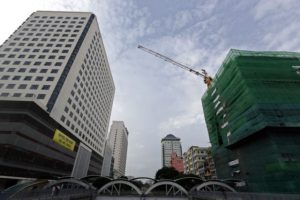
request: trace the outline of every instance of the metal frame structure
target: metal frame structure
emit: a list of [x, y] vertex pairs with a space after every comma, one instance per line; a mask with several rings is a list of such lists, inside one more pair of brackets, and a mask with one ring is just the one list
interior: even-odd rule
[[198, 185], [197, 185], [190, 190], [190, 192], [197, 192], [204, 191], [206, 192], [219, 191], [236, 192], [236, 190], [228, 185], [219, 181], [208, 181]]
[[122, 195], [122, 184], [123, 186], [127, 186], [129, 187], [139, 195], [142, 195], [142, 193], [140, 189], [137, 186], [130, 182], [126, 180], [115, 180], [109, 183], [108, 183], [99, 189], [97, 192], [98, 196], [100, 194], [109, 194], [111, 196], [118, 196]]
[[188, 193], [185, 188], [184, 188], [180, 185], [177, 183], [170, 181], [161, 181], [154, 184], [149, 188], [148, 189], [145, 193], [145, 195], [153, 195], [153, 191], [157, 188], [161, 186], [165, 186], [165, 191], [164, 196], [188, 196]]

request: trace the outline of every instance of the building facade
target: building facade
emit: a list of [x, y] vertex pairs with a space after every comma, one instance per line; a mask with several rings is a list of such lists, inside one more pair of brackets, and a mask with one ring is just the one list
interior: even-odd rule
[[[36, 11], [0, 46], [0, 99], [6, 102], [33, 102], [26, 104], [31, 106], [33, 110], [26, 109], [28, 118], [27, 122], [17, 119], [22, 117], [21, 107], [18, 112], [11, 109], [6, 111], [20, 113], [11, 122], [17, 123], [21, 126], [0, 126], [1, 137], [5, 137], [0, 140], [5, 148], [5, 143], [11, 143], [10, 148], [15, 150], [17, 156], [25, 152], [32, 157], [36, 157], [36, 162], [32, 161], [28, 167], [33, 170], [31, 177], [42, 175], [46, 176], [55, 175], [70, 175], [70, 168], [74, 162], [74, 157], [80, 144], [84, 145], [92, 154], [90, 163], [94, 163], [92, 169], [87, 170], [89, 174], [100, 174], [103, 159], [105, 144], [105, 139], [107, 135], [115, 88], [97, 21], [95, 15], [91, 13], [75, 12]], [[54, 160], [48, 164], [49, 170], [39, 168], [37, 161], [42, 159]], [[66, 170], [52, 170], [54, 165], [64, 166], [61, 164], [56, 164], [55, 160], [68, 163]], [[60, 128], [61, 133], [55, 143], [54, 132]], [[35, 136], [28, 136], [23, 126], [28, 127], [28, 131], [35, 132]], [[12, 143], [19, 137], [23, 138], [25, 143]], [[59, 147], [65, 147], [68, 142], [76, 147], [71, 149]], [[13, 165], [20, 170], [27, 165], [22, 165], [20, 160], [20, 164]], [[41, 120], [31, 117], [35, 115], [43, 115]], [[33, 147], [41, 144], [40, 151]], [[72, 154], [68, 159], [62, 157]], [[14, 162], [14, 160], [8, 160], [8, 164]], [[0, 123], [7, 123], [4, 118]], [[45, 112], [43, 114], [33, 112]], [[8, 155], [0, 155], [8, 158]], [[9, 153], [5, 151], [1, 154]]]
[[192, 174], [204, 177], [204, 163], [207, 156], [207, 148], [205, 147], [192, 146], [183, 154], [184, 164], [184, 173], [187, 174]]
[[177, 155], [174, 151], [171, 156], [171, 167], [172, 167], [178, 171], [178, 172], [183, 173], [184, 171], [184, 169], [183, 158], [178, 156]]
[[215, 162], [218, 179], [229, 179], [240, 180], [235, 184], [241, 190], [252, 192], [295, 193], [300, 193], [300, 133], [300, 89], [299, 62], [300, 53], [292, 52], [262, 52], [237, 50], [231, 49], [217, 73], [211, 86], [202, 97], [202, 103], [209, 136], [212, 147], [212, 155]]
[[126, 164], [127, 155], [128, 141], [128, 137], [129, 133], [123, 121], [113, 121], [110, 129], [109, 138], [109, 143], [112, 149], [112, 153], [114, 160], [114, 164], [113, 171], [114, 177], [116, 177], [125, 176]]
[[173, 152], [175, 152], [177, 156], [182, 157], [182, 149], [180, 139], [171, 134], [168, 134], [166, 137], [162, 138], [161, 142], [162, 158], [162, 167], [171, 167], [171, 157]]

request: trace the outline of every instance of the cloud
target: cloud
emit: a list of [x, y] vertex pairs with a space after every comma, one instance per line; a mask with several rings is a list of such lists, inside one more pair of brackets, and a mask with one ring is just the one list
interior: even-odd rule
[[256, 5], [254, 9], [254, 15], [257, 20], [261, 19], [269, 15], [276, 15], [278, 11], [281, 12], [288, 12], [292, 9], [293, 9], [295, 5], [299, 1], [295, 0], [283, 0], [285, 1], [279, 0], [274, 0], [270, 1], [266, 0], [260, 0]]

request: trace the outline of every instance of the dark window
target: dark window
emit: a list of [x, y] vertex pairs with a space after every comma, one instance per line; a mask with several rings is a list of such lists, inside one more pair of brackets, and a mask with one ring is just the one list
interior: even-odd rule
[[43, 77], [41, 76], [37, 76], [35, 79], [35, 81], [42, 81], [43, 79]]
[[24, 80], [26, 81], [30, 81], [32, 78], [32, 76], [25, 76]]
[[20, 80], [21, 76], [14, 76], [12, 80]]
[[42, 90], [49, 90], [50, 86], [51, 85], [43, 85]]
[[54, 77], [49, 77], [48, 76], [47, 81], [53, 81], [54, 79]]
[[24, 89], [28, 86], [25, 84], [20, 84], [18, 88], [19, 89]]
[[31, 85], [30, 89], [36, 90], [38, 87], [38, 85]]
[[45, 73], [49, 70], [45, 69], [42, 69], [41, 68], [40, 73]]
[[21, 68], [17, 71], [20, 72], [25, 72], [26, 70], [26, 68]]
[[38, 94], [37, 99], [44, 99], [45, 98], [45, 94]]

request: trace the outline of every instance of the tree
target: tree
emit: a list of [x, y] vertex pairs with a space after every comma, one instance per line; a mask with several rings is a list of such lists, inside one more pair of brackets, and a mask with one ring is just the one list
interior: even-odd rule
[[164, 167], [160, 169], [156, 172], [155, 179], [159, 180], [160, 179], [171, 179], [173, 180], [177, 178], [180, 174], [175, 168], [171, 167]]

